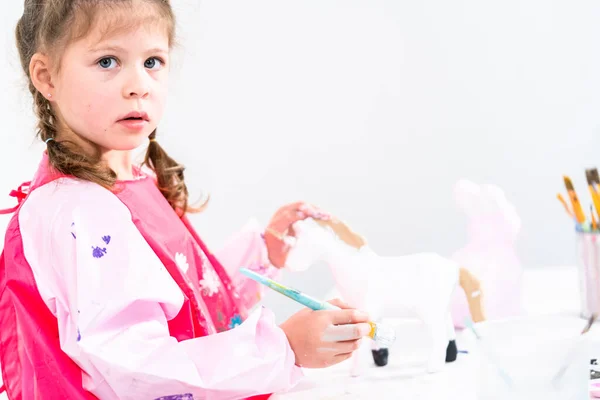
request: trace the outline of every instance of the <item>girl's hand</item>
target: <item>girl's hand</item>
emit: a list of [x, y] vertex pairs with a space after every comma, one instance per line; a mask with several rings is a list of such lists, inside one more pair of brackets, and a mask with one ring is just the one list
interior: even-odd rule
[[281, 328], [285, 333], [296, 358], [296, 365], [306, 368], [323, 368], [337, 364], [351, 357], [352, 353], [360, 347], [362, 338], [370, 333], [371, 327], [368, 323], [369, 319], [367, 314], [355, 309], [351, 309], [345, 304], [337, 299], [329, 302], [344, 309], [341, 310], [313, 311], [309, 309], [302, 310], [295, 314], [282, 324]]
[[331, 216], [312, 205], [302, 202], [296, 202], [284, 206], [277, 210], [266, 228], [264, 236], [268, 252], [269, 259], [272, 265], [278, 268], [283, 268], [289, 251], [293, 243], [294, 232], [292, 226], [295, 222], [309, 218], [325, 220], [330, 220]]

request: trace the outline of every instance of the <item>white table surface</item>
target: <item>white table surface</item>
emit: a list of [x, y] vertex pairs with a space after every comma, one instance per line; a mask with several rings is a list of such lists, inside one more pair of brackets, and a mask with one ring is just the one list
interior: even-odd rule
[[[361, 399], [458, 400], [476, 400], [475, 390], [472, 383], [474, 376], [474, 364], [467, 354], [460, 354], [456, 362], [447, 364], [442, 372], [434, 374], [422, 374], [418, 368], [410, 366], [410, 354], [404, 354], [400, 357], [392, 352], [390, 356], [390, 364], [384, 368], [370, 367], [363, 376], [356, 378], [349, 377], [349, 364], [346, 362], [327, 369], [305, 371], [306, 377], [298, 386], [288, 393], [272, 396], [273, 400]], [[524, 274], [524, 301], [525, 311], [530, 314], [561, 314], [579, 318], [579, 302], [576, 270], [572, 267], [550, 267], [526, 270]], [[471, 344], [468, 336], [457, 332], [457, 342], [459, 349], [468, 350]], [[599, 335], [600, 329], [595, 329], [589, 334]], [[589, 356], [600, 358], [600, 348], [598, 353]], [[7, 399], [2, 394], [0, 400]]]
[[[419, 399], [438, 400], [477, 400], [473, 382], [475, 375], [475, 364], [468, 354], [460, 354], [457, 361], [446, 364], [442, 372], [431, 374], [422, 373], [411, 364], [410, 354], [394, 354], [394, 349], [390, 349], [390, 363], [385, 367], [377, 367], [373, 364], [361, 377], [355, 378], [349, 375], [349, 361], [326, 369], [314, 370], [305, 370], [306, 377], [298, 386], [288, 393], [275, 395], [272, 400], [327, 399], [406, 399], [415, 400]], [[575, 267], [549, 267], [525, 270], [523, 280], [524, 306], [526, 314], [534, 315], [547, 314], [553, 315], [558, 314], [581, 320], [582, 326], [586, 323], [579, 315], [579, 303], [577, 273]], [[460, 350], [468, 350], [472, 345], [472, 335], [457, 331], [457, 344]], [[600, 329], [595, 329], [589, 332], [595, 338], [600, 338]], [[590, 354], [590, 358], [600, 358], [600, 346], [596, 354]]]

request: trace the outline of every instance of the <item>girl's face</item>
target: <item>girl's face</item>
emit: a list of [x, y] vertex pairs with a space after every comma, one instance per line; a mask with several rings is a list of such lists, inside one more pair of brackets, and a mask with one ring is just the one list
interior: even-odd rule
[[165, 106], [168, 86], [169, 38], [166, 25], [155, 18], [144, 18], [140, 23], [121, 29], [109, 31], [99, 24], [95, 24], [86, 36], [69, 44], [66, 48], [60, 61], [60, 67], [52, 79], [53, 87], [52, 102], [62, 127], [98, 145], [103, 152], [114, 150], [132, 150], [141, 145], [161, 120]]

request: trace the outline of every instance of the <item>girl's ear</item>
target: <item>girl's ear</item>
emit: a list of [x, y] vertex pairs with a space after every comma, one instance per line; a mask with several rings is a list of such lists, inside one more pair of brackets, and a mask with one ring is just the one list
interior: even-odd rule
[[52, 81], [50, 65], [50, 58], [46, 55], [41, 53], [37, 53], [32, 56], [29, 66], [29, 74], [34, 87], [45, 97], [49, 100], [53, 97], [54, 87]]

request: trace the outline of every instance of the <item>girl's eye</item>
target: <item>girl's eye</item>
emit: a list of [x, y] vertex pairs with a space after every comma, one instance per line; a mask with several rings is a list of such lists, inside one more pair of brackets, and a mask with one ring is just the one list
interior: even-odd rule
[[115, 58], [113, 57], [105, 57], [98, 61], [98, 65], [102, 68], [105, 69], [109, 69], [114, 68], [117, 64], [117, 62]]
[[163, 64], [163, 62], [159, 59], [155, 57], [150, 57], [152, 58], [147, 59], [144, 64], [145, 68], [152, 69], [156, 69], [160, 68]]

